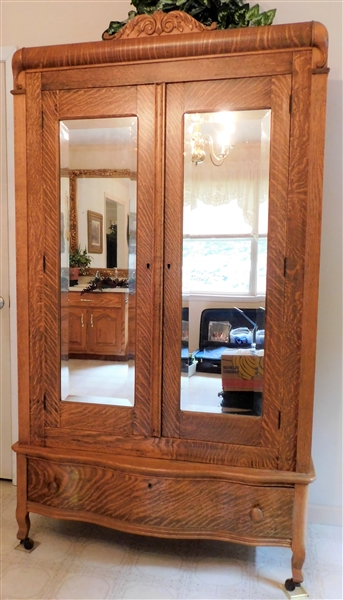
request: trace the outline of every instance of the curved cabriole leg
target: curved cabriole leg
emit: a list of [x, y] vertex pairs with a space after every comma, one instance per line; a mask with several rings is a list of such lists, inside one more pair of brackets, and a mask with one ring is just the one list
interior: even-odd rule
[[27, 459], [25, 455], [17, 454], [17, 469], [18, 475], [17, 498], [17, 503], [16, 516], [18, 527], [17, 537], [20, 541], [20, 542], [26, 550], [32, 550], [34, 543], [28, 536], [30, 528], [30, 518], [27, 509], [27, 464]]
[[30, 528], [30, 519], [29, 514], [25, 509], [25, 512], [22, 512], [18, 506], [16, 513], [16, 517], [18, 524], [19, 530], [18, 528], [17, 537], [21, 542], [29, 538], [28, 537], [28, 536]]
[[303, 577], [302, 569], [305, 559], [305, 543], [306, 533], [307, 511], [308, 485], [295, 484], [295, 493], [293, 519], [292, 546], [292, 550], [293, 554], [292, 559], [292, 579], [287, 579], [285, 583], [285, 587], [287, 591], [292, 591], [302, 583], [304, 578]]

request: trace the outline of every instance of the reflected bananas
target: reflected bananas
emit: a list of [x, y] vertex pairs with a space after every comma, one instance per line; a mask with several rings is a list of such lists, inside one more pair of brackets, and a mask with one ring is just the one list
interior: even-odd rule
[[258, 376], [263, 378], [263, 356], [251, 355], [234, 355], [232, 358], [232, 362], [233, 366], [237, 369], [240, 377], [245, 380], [251, 380]]

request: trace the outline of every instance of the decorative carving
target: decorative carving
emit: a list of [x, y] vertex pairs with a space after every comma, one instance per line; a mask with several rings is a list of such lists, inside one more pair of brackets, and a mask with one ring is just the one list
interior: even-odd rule
[[216, 29], [217, 24], [213, 23], [208, 27], [199, 22], [189, 15], [181, 11], [174, 11], [167, 13], [158, 11], [151, 15], [139, 15], [131, 20], [119, 31], [115, 35], [104, 34], [103, 40], [125, 38], [150, 37], [171, 34], [193, 33]]

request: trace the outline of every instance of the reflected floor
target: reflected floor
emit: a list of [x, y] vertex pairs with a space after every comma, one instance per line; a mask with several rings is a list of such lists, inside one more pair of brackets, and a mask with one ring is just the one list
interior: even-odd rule
[[61, 370], [61, 388], [62, 399], [67, 401], [114, 405], [132, 407], [134, 404], [134, 361], [120, 362], [92, 360], [71, 359], [67, 361], [62, 361]]
[[[122, 362], [91, 360], [71, 359], [67, 361], [62, 361], [61, 382], [62, 400], [70, 402], [79, 402], [130, 407], [134, 407], [134, 389], [135, 369], [133, 360]], [[204, 412], [219, 414], [224, 413], [221, 404], [222, 398], [218, 395], [222, 390], [222, 384], [221, 375], [217, 374], [197, 372], [189, 378], [188, 373], [181, 373], [181, 411]]]
[[222, 409], [220, 405], [221, 399], [218, 395], [222, 389], [222, 384], [221, 375], [209, 373], [196, 373], [189, 377], [187, 373], [181, 373], [181, 410], [187, 411], [221, 413]]

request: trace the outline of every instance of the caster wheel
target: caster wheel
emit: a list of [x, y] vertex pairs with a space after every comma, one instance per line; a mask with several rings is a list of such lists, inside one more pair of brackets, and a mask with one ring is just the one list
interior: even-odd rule
[[295, 588], [300, 586], [300, 583], [295, 583], [292, 578], [291, 579], [287, 579], [285, 582], [285, 587], [287, 591], [291, 592], [295, 590]]
[[31, 550], [33, 548], [34, 544], [33, 540], [29, 539], [31, 538], [27, 538], [25, 539], [20, 541], [20, 544], [23, 545], [26, 550]]

